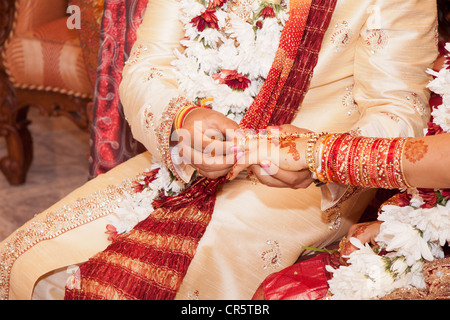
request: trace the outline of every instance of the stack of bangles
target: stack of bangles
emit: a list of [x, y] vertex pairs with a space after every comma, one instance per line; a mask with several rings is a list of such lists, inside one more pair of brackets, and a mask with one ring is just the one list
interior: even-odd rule
[[319, 134], [309, 139], [306, 152], [306, 158], [310, 171], [323, 183], [333, 182], [343, 184], [371, 188], [398, 189], [409, 188], [402, 169], [402, 158], [405, 145], [409, 138], [396, 138], [392, 139], [384, 138], [375, 138], [355, 136], [349, 133], [341, 133], [337, 134]]
[[203, 100], [202, 100], [200, 105], [189, 105], [184, 107], [179, 110], [175, 117], [174, 122], [174, 129], [178, 131], [180, 128], [181, 130], [184, 121], [190, 112], [198, 108], [211, 108], [205, 104], [208, 102], [213, 100], [211, 99], [205, 99]]

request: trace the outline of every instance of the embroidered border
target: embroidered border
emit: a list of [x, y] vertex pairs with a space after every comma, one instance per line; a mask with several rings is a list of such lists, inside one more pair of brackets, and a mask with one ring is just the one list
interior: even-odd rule
[[174, 175], [178, 180], [182, 181], [175, 169], [172, 160], [170, 149], [170, 145], [172, 130], [173, 123], [176, 116], [179, 110], [186, 106], [194, 104], [186, 98], [182, 96], [178, 96], [180, 97], [173, 98], [165, 110], [161, 115], [159, 122], [155, 127], [157, 127], [153, 129], [157, 139], [157, 147], [158, 151], [161, 155], [162, 159], [166, 166]]
[[19, 229], [8, 241], [4, 242], [3, 246], [0, 250], [0, 300], [6, 300], [9, 298], [10, 280], [10, 276], [13, 265], [19, 257], [34, 246], [43, 241], [52, 239], [83, 225], [111, 214], [117, 206], [117, 202], [124, 194], [133, 192], [133, 184], [131, 180], [126, 180], [116, 186], [110, 186], [106, 189], [101, 191], [95, 192], [87, 197], [79, 199], [70, 205], [66, 205], [55, 211], [51, 211], [46, 214], [43, 214], [23, 228]]

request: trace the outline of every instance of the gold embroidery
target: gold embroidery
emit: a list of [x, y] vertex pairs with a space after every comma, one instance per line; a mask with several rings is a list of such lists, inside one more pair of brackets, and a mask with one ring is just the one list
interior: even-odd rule
[[133, 50], [129, 58], [125, 63], [125, 65], [133, 65], [140, 61], [143, 57], [145, 52], [149, 50], [148, 49], [145, 45], [142, 44], [138, 44]]
[[374, 54], [378, 51], [386, 47], [386, 46], [388, 42], [388, 37], [387, 33], [383, 30], [379, 29], [374, 29], [370, 30], [365, 30], [363, 36], [363, 38], [365, 43], [369, 48], [372, 54]]
[[261, 254], [261, 258], [264, 263], [263, 269], [265, 270], [269, 268], [274, 269], [278, 269], [281, 265], [281, 252], [278, 241], [275, 241], [267, 240], [267, 246], [268, 244], [271, 248], [265, 251]]
[[166, 109], [161, 115], [159, 120], [159, 124], [155, 126], [155, 133], [157, 140], [157, 148], [167, 168], [180, 180], [182, 180], [178, 175], [174, 167], [170, 151], [170, 145], [172, 130], [173, 122], [179, 110], [184, 107], [193, 104], [184, 97], [180, 96], [172, 99]]
[[194, 290], [193, 292], [189, 292], [188, 295], [188, 299], [191, 300], [199, 300], [199, 295], [200, 295], [198, 290]]
[[400, 122], [400, 117], [392, 113], [388, 112], [380, 112], [383, 114], [387, 116], [391, 119], [397, 122]]
[[353, 93], [353, 89], [354, 85], [350, 85], [345, 88], [346, 92], [342, 100], [342, 104], [347, 111], [348, 116], [350, 116], [354, 113], [353, 112], [358, 110], [358, 106], [354, 99]]
[[417, 93], [410, 93], [412, 94], [406, 96], [406, 99], [421, 116], [423, 118], [427, 118], [428, 120], [429, 114], [428, 105], [422, 101], [422, 100], [418, 95]]
[[151, 111], [152, 106], [150, 105], [148, 105], [144, 110], [144, 115], [143, 119], [144, 123], [144, 127], [147, 131], [150, 130], [154, 131], [154, 115]]
[[163, 77], [162, 71], [157, 68], [153, 67], [151, 67], [144, 77], [144, 81], [150, 81], [150, 80], [155, 78], [159, 78]]
[[335, 51], [338, 51], [337, 52], [341, 50], [345, 47], [352, 41], [353, 37], [353, 33], [351, 29], [349, 28], [347, 20], [342, 22], [335, 25], [335, 30], [336, 30], [331, 36], [330, 40], [335, 46]]
[[117, 208], [117, 200], [123, 197], [125, 193], [133, 193], [133, 183], [129, 180], [127, 180], [117, 186], [110, 186], [105, 190], [94, 193], [86, 198], [82, 198], [69, 205], [65, 205], [56, 211], [51, 211], [46, 214], [42, 214], [27, 225], [17, 231], [5, 242], [0, 250], [0, 300], [8, 299], [9, 294], [10, 274], [12, 268], [16, 260], [24, 253], [32, 247], [42, 241], [53, 239], [66, 232], [110, 214]]
[[329, 224], [329, 230], [338, 230], [341, 225], [342, 216], [341, 207], [343, 203], [352, 197], [361, 193], [364, 189], [364, 188], [352, 186], [349, 186], [345, 192], [341, 197], [336, 204], [335, 204], [330, 208], [323, 212], [326, 220]]

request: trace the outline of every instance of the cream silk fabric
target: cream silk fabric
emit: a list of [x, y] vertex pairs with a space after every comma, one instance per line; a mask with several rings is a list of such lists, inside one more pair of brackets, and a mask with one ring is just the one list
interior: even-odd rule
[[[336, 131], [358, 130], [365, 135], [389, 137], [421, 135], [426, 124], [428, 93], [425, 87], [429, 80], [425, 72], [437, 56], [436, 9], [435, 0], [399, 1], [339, 0], [330, 25], [324, 37], [322, 48], [309, 91], [293, 124], [316, 131]], [[177, 299], [249, 299], [263, 279], [271, 273], [292, 264], [303, 251], [302, 246], [324, 246], [338, 239], [345, 234], [350, 224], [356, 222], [370, 198], [370, 193], [358, 194], [343, 203], [340, 210], [344, 219], [339, 230], [330, 230], [321, 210], [328, 207], [342, 194], [342, 188], [324, 189], [322, 198], [321, 190], [313, 186], [305, 190], [275, 189], [259, 184], [254, 185], [242, 176], [225, 186], [218, 196], [214, 214], [178, 293]], [[135, 137], [145, 145], [154, 158], [160, 158], [155, 142], [154, 132], [146, 127], [148, 106], [156, 117], [163, 112], [171, 98], [180, 95], [171, 64], [174, 49], [183, 35], [174, 0], [150, 0], [144, 21], [139, 30], [133, 58], [140, 57], [127, 65], [121, 87], [121, 96], [127, 117]], [[32, 297], [34, 284], [38, 283], [34, 294], [34, 298], [61, 297], [62, 290], [57, 291], [51, 281], [65, 278], [65, 267], [85, 261], [96, 252], [105, 248], [108, 242], [104, 233], [108, 219], [103, 217], [47, 241], [39, 242], [19, 257], [12, 268], [9, 299], [28, 299]], [[90, 182], [43, 214], [53, 211], [110, 184], [118, 184], [125, 178], [131, 179], [151, 165], [151, 155], [147, 153], [134, 158]], [[187, 179], [190, 174], [189, 167], [181, 165], [178, 169]], [[149, 80], [148, 73], [156, 68], [159, 74]], [[59, 273], [48, 275], [51, 271], [60, 269]], [[59, 281], [60, 288], [65, 284]]]

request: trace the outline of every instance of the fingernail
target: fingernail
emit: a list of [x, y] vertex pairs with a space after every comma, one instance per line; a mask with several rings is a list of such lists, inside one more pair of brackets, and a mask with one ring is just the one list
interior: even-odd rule
[[267, 160], [263, 160], [262, 162], [261, 160], [260, 166], [265, 169], [266, 169], [270, 168], [271, 164], [271, 162]]
[[239, 149], [240, 151], [240, 147], [238, 146], [234, 146], [230, 148], [230, 150], [232, 153], [236, 153]]
[[242, 159], [242, 156], [246, 153], [244, 152], [240, 151], [242, 152], [238, 152], [236, 155], [236, 161], [238, 161], [241, 157]]

